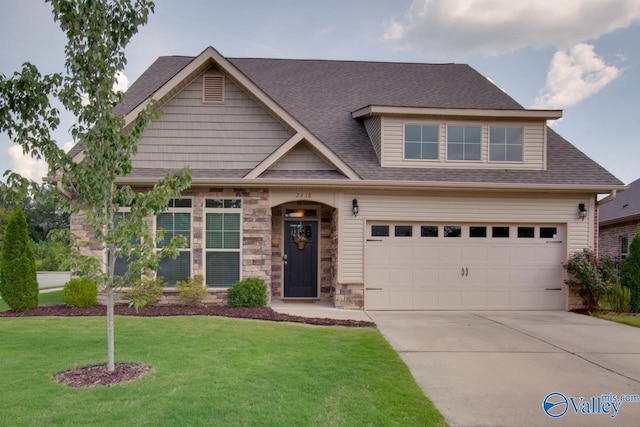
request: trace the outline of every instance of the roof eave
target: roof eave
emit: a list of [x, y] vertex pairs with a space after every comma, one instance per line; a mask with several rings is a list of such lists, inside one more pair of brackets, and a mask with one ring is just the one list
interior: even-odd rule
[[[574, 192], [601, 194], [608, 193], [614, 190], [618, 190], [625, 186], [605, 185], [539, 184], [499, 183], [455, 182], [420, 181], [364, 181], [321, 179], [299, 179], [295, 180], [287, 179], [270, 179], [258, 178], [254, 179], [240, 178], [194, 178], [191, 183], [192, 187], [211, 186], [227, 186], [283, 188], [287, 187], [291, 188], [304, 187], [330, 188], [369, 189], [398, 189], [405, 188], [443, 190], [451, 189], [480, 191], [487, 190], [508, 190], [528, 192]], [[129, 177], [118, 178], [117, 183], [140, 186], [151, 185], [157, 183], [158, 177], [133, 178]]]
[[364, 118], [379, 115], [427, 116], [439, 117], [444, 116], [448, 117], [481, 118], [510, 119], [535, 120], [554, 120], [562, 118], [562, 110], [542, 110], [520, 109], [481, 109], [447, 108], [419, 107], [386, 106], [374, 105], [369, 105], [351, 113], [353, 119]]

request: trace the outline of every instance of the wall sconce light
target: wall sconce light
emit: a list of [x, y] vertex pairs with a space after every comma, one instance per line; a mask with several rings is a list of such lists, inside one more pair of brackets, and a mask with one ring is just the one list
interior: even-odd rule
[[584, 203], [580, 203], [578, 206], [578, 212], [579, 216], [583, 221], [586, 217], [588, 212], [587, 209], [587, 208]]
[[359, 209], [358, 200], [354, 198], [352, 201], [352, 211], [354, 216], [357, 216], [358, 212], [359, 214]]

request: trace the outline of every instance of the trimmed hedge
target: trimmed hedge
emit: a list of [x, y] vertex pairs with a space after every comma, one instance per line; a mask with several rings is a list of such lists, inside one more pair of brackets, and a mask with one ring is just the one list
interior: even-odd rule
[[640, 226], [637, 233], [633, 239], [629, 249], [629, 253], [623, 264], [621, 272], [621, 285], [630, 290], [630, 310], [633, 312], [640, 312]]
[[73, 278], [66, 284], [63, 290], [63, 300], [68, 306], [76, 308], [82, 308], [92, 306], [97, 304], [97, 284], [89, 278], [83, 277], [85, 278]]
[[261, 307], [267, 304], [266, 286], [262, 280], [257, 278], [249, 278], [244, 280], [236, 282], [228, 291], [228, 307]]

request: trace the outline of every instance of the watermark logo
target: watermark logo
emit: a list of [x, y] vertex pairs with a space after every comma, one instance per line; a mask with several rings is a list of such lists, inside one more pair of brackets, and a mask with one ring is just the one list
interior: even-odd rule
[[565, 415], [569, 408], [569, 403], [567, 398], [561, 393], [557, 392], [554, 392], [549, 394], [544, 398], [542, 406], [544, 411], [549, 417], [554, 418], [559, 418]]
[[543, 399], [542, 404], [543, 410], [547, 416], [557, 419], [562, 417], [571, 410], [574, 414], [591, 415], [608, 415], [612, 420], [616, 417], [623, 403], [640, 403], [640, 395], [635, 394], [631, 395], [627, 395], [623, 394], [619, 395], [612, 393], [589, 397], [568, 397], [559, 392], [551, 392]]

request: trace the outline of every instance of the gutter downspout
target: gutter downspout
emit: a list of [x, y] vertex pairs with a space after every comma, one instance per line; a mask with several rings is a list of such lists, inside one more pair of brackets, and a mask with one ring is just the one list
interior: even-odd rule
[[602, 199], [596, 202], [597, 206], [600, 206], [609, 202], [615, 199], [617, 195], [617, 190], [613, 189], [609, 195]]

